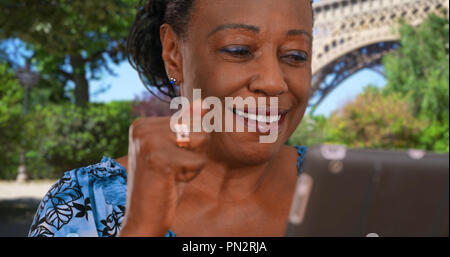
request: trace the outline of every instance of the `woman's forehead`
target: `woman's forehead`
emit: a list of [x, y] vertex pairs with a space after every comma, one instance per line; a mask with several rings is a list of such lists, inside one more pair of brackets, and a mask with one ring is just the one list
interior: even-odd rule
[[243, 29], [245, 25], [251, 30], [258, 32], [268, 32], [272, 30], [282, 31], [301, 30], [312, 32], [312, 14], [311, 5], [309, 0], [218, 0], [196, 0], [191, 19], [191, 29], [200, 29], [202, 34], [206, 33], [209, 36], [218, 30], [241, 26]]

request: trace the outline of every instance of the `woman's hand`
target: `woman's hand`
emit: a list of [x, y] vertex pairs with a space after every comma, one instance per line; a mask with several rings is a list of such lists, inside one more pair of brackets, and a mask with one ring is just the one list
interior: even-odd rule
[[[183, 193], [184, 186], [200, 172], [206, 163], [206, 156], [205, 149], [210, 136], [207, 132], [190, 133], [190, 145], [186, 148], [179, 148], [176, 143], [176, 135], [170, 128], [170, 117], [163, 118], [141, 118], [137, 120], [130, 126], [129, 137], [127, 193], [127, 201], [126, 212], [122, 226], [120, 236], [164, 236], [172, 226], [176, 212], [178, 201]], [[192, 107], [188, 111], [192, 114]], [[203, 116], [206, 111], [201, 111]], [[193, 119], [191, 114], [191, 124]]]

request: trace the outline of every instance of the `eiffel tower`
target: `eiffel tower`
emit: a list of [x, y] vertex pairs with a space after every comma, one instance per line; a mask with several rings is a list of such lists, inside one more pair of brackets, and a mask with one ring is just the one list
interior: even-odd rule
[[369, 68], [383, 75], [381, 61], [383, 56], [395, 50], [398, 46], [399, 35], [398, 28], [400, 18], [414, 26], [419, 26], [430, 13], [441, 14], [444, 9], [448, 19], [448, 10], [449, 4], [448, 0], [321, 0], [313, 4], [313, 8], [315, 17], [312, 68], [312, 82], [310, 107], [314, 108], [320, 104], [328, 94], [347, 78], [362, 69]]

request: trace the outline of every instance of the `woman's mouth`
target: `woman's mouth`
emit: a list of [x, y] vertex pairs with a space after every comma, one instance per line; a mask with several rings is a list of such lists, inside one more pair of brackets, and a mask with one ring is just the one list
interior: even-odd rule
[[237, 122], [242, 122], [249, 132], [257, 132], [266, 134], [270, 133], [270, 131], [275, 129], [279, 130], [279, 127], [283, 122], [288, 111], [289, 110], [284, 110], [265, 108], [250, 108], [238, 109], [234, 108], [230, 110], [235, 114]]
[[264, 115], [249, 113], [247, 112], [234, 109], [233, 108], [233, 112], [237, 115], [244, 118], [245, 119], [247, 119], [263, 123], [269, 123], [278, 122], [281, 118], [282, 115], [280, 114], [270, 115]]

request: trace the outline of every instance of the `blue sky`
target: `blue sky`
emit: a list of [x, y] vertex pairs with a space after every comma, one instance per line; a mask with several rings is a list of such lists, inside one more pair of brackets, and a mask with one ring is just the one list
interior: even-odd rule
[[[91, 81], [90, 85], [91, 101], [96, 102], [108, 102], [118, 100], [131, 100], [135, 98], [135, 96], [140, 95], [146, 90], [142, 84], [135, 70], [126, 61], [115, 67], [113, 69], [117, 76], [112, 76], [104, 72], [102, 80], [98, 81]], [[321, 104], [316, 110], [315, 114], [322, 114], [327, 116], [333, 111], [343, 106], [347, 103], [355, 98], [368, 84], [372, 84], [381, 87], [386, 84], [386, 80], [381, 75], [368, 69], [363, 69], [346, 80], [327, 96]], [[111, 86], [106, 92], [94, 95], [95, 92], [107, 86]]]

